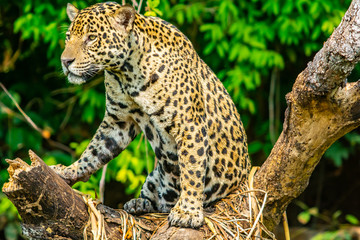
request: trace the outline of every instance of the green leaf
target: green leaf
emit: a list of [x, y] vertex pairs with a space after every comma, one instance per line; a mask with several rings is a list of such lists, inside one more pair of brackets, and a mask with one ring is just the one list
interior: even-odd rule
[[236, 45], [232, 47], [230, 52], [229, 55], [228, 59], [231, 61], [234, 61], [239, 54], [241, 54], [240, 50], [239, 52], [240, 48], [240, 46], [241, 45], [237, 44]]
[[254, 101], [253, 101], [249, 99], [248, 98], [247, 104], [248, 102], [248, 109], [251, 114], [255, 114], [256, 110], [255, 104]]
[[311, 240], [340, 240], [340, 238], [336, 238], [338, 234], [337, 231], [327, 231], [329, 232], [320, 233], [311, 238]]
[[87, 91], [82, 92], [80, 96], [79, 104], [82, 105], [83, 105], [88, 101], [89, 97], [89, 90], [85, 90]]
[[24, 13], [26, 13], [30, 12], [30, 11], [32, 7], [32, 1], [26, 1], [25, 5], [24, 6]]
[[351, 146], [353, 146], [353, 147], [359, 144], [360, 144], [360, 134], [359, 134], [355, 132], [351, 132], [347, 134], [346, 133], [345, 138], [348, 139], [346, 140], [350, 142]]
[[220, 57], [223, 58], [225, 56], [225, 52], [223, 48], [220, 44], [217, 44], [216, 47], [217, 52]]
[[185, 17], [184, 12], [180, 11], [178, 11], [175, 16], [178, 23], [181, 25], [184, 23]]
[[339, 218], [342, 213], [342, 211], [338, 210], [332, 215], [333, 220], [335, 220]]
[[144, 14], [144, 16], [151, 16], [155, 17], [156, 15], [157, 14], [153, 11], [146, 11]]
[[309, 13], [315, 18], [317, 18], [318, 14], [321, 12], [319, 7], [319, 3], [318, 1], [314, 1], [310, 6], [310, 9]]
[[90, 143], [90, 139], [87, 139], [81, 142], [81, 143], [76, 145], [75, 150], [76, 155], [79, 156], [84, 152], [86, 148], [89, 144]]
[[250, 48], [248, 46], [244, 45], [240, 45], [237, 61], [238, 62], [242, 62], [249, 59], [250, 58], [252, 53]]
[[25, 21], [24, 17], [19, 17], [14, 23], [14, 33], [18, 33], [22, 27], [26, 20]]
[[153, 10], [156, 14], [156, 15], [161, 17], [162, 16], [163, 16], [162, 10], [161, 12], [159, 9], [155, 8]]
[[308, 211], [310, 215], [314, 216], [318, 216], [319, 212], [319, 209], [316, 207], [311, 207], [313, 208], [309, 208]]
[[159, 6], [160, 2], [160, 0], [149, 0], [147, 1], [149, 5], [149, 6], [151, 9], [156, 8]]
[[311, 214], [307, 211], [305, 211], [301, 212], [300, 214], [298, 214], [297, 218], [300, 223], [304, 225], [308, 223], [309, 222], [311, 218]]
[[360, 223], [360, 222], [354, 215], [348, 214], [346, 216], [345, 214], [345, 219], [351, 224], [355, 225], [359, 225]]
[[84, 111], [82, 115], [82, 120], [83, 120], [88, 123], [92, 123], [94, 119], [95, 115], [95, 111], [94, 107], [90, 106], [91, 105], [86, 105]]
[[215, 42], [212, 42], [210, 43], [205, 47], [203, 53], [205, 54], [203, 55], [208, 55], [212, 52], [216, 45]]

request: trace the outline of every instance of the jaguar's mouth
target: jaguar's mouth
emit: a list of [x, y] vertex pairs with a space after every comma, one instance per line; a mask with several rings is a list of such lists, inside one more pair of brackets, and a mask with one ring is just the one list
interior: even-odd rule
[[73, 84], [81, 84], [85, 83], [88, 79], [85, 79], [81, 76], [74, 74], [70, 72], [66, 73], [68, 74], [64, 74], [67, 76], [69, 82]]
[[93, 67], [86, 71], [84, 72], [79, 75], [72, 72], [67, 69], [66, 70], [68, 71], [64, 71], [64, 73], [67, 77], [70, 83], [75, 84], [82, 84], [93, 78], [95, 76], [100, 72], [101, 72], [100, 69], [96, 68], [97, 67]]

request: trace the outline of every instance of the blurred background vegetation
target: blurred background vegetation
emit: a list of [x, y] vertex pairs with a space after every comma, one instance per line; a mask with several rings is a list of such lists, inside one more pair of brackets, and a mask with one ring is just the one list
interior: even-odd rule
[[[283, 114], [286, 107], [285, 94], [290, 92], [297, 75], [301, 72], [340, 22], [351, 1], [347, 0], [218, 0], [204, 1], [147, 0], [143, 2], [140, 10], [142, 14], [158, 16], [174, 24], [188, 36], [199, 54], [223, 82], [237, 106], [247, 131], [250, 155], [254, 165], [261, 165], [269, 154], [282, 128]], [[34, 129], [19, 111], [4, 90], [0, 88], [0, 188], [8, 178], [6, 159], [19, 157], [28, 161], [27, 150], [32, 149], [50, 165], [60, 163], [69, 165], [80, 156], [100, 123], [104, 114], [104, 88], [101, 77], [81, 86], [70, 85], [62, 74], [60, 64], [60, 56], [64, 46], [65, 33], [69, 22], [66, 15], [66, 0], [19, 0], [15, 1], [0, 1], [0, 81], [39, 129]], [[360, 138], [359, 131], [355, 131], [336, 142], [326, 153], [313, 175], [308, 188], [287, 210], [291, 227], [306, 227], [306, 232], [313, 232], [313, 239], [352, 239], [347, 227], [359, 225], [360, 213], [360, 158]], [[142, 184], [154, 165], [154, 154], [143, 136], [139, 135], [133, 143], [115, 160], [108, 164], [106, 182], [105, 203], [113, 207], [120, 207], [125, 201], [138, 194]], [[0, 191], [0, 239], [21, 239], [17, 210]], [[75, 187], [94, 196], [99, 192], [100, 171], [86, 183], [77, 183]], [[71, 2], [77, 7], [83, 8], [97, 2], [92, 0], [84, 1]], [[359, 79], [359, 66], [350, 75], [349, 82]], [[137, 6], [137, 1], [127, 1]]]

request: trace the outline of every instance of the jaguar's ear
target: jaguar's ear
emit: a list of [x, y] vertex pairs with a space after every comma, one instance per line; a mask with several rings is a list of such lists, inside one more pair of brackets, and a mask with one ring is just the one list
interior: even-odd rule
[[126, 30], [124, 31], [129, 32], [132, 30], [136, 12], [133, 6], [127, 4], [121, 7], [114, 13], [113, 18], [114, 19], [113, 24], [116, 26], [114, 27], [122, 30]]
[[79, 11], [75, 6], [70, 3], [68, 3], [67, 6], [67, 14], [71, 22], [72, 22], [77, 15]]

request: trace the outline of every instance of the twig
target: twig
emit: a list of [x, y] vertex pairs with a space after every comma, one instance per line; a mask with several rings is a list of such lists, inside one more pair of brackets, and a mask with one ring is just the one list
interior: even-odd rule
[[100, 200], [103, 204], [104, 202], [104, 198], [105, 184], [105, 180], [107, 168], [108, 164], [107, 164], [103, 167], [102, 172], [102, 174], [99, 185], [99, 190]]
[[283, 225], [285, 234], [285, 238], [286, 240], [290, 240], [291, 239], [290, 236], [289, 226], [288, 223], [286, 211], [284, 211], [283, 216]]
[[263, 202], [260, 210], [259, 213], [256, 218], [254, 223], [246, 239], [250, 239], [250, 237], [251, 237], [254, 230], [255, 230], [256, 226], [259, 221], [261, 216], [264, 209], [267, 198], [267, 192], [265, 192], [264, 198], [262, 202]]
[[9, 108], [1, 102], [0, 103], [0, 108], [2, 108], [4, 112], [8, 115], [14, 116], [24, 121], [24, 120], [23, 116], [15, 112], [11, 109]]
[[50, 140], [51, 134], [48, 130], [44, 130], [38, 127], [31, 119], [22, 109], [13, 97], [2, 83], [0, 81], [0, 86], [12, 101], [22, 115], [25, 119], [36, 131], [40, 133], [43, 138], [47, 140], [50, 145], [57, 148], [65, 151], [69, 153], [73, 156], [74, 156], [74, 151], [70, 149], [70, 148], [63, 144], [58, 142], [51, 139]]
[[37, 131], [45, 138], [47, 138], [51, 136], [46, 135], [46, 137], [42, 134], [44, 134], [43, 130], [38, 127], [30, 118], [22, 109], [18, 104], [16, 101], [8, 91], [4, 85], [0, 82], [0, 86], [13, 102], [17, 108], [24, 117], [33, 128]]
[[138, 4], [136, 0], [132, 0], [133, 5], [134, 7], [138, 7]]
[[66, 114], [63, 120], [60, 125], [60, 129], [64, 129], [69, 120], [71, 115], [76, 102], [76, 96], [74, 99], [72, 96], [71, 100], [72, 99], [69, 103], [68, 107], [66, 111]]
[[270, 89], [269, 96], [269, 130], [271, 143], [274, 145], [276, 141], [277, 130], [275, 124], [276, 126], [275, 111], [276, 113], [275, 106], [275, 102], [274, 104], [275, 97], [276, 85], [278, 73], [278, 69], [279, 68], [275, 67], [272, 72], [271, 77]]
[[59, 142], [55, 141], [50, 138], [45, 138], [47, 141], [51, 146], [59, 149], [69, 153], [74, 159], [75, 157], [75, 153], [72, 149], [65, 145]]
[[140, 0], [138, 7], [138, 14], [139, 12], [140, 14], [142, 3], [144, 1]]

